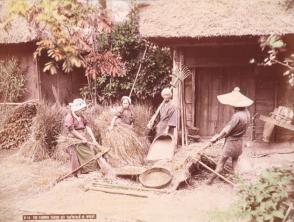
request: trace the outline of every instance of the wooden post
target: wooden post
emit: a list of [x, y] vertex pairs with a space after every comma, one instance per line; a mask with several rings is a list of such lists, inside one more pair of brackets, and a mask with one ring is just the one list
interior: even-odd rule
[[196, 69], [193, 69], [192, 74], [192, 126], [195, 127], [196, 125], [195, 115], [196, 107]]
[[[175, 104], [179, 110], [180, 108], [180, 84], [175, 84], [175, 88], [173, 90], [173, 100], [172, 98], [173, 104]], [[174, 48], [173, 51], [173, 72], [174, 74], [176, 69], [177, 70], [178, 69], [179, 61], [179, 50], [178, 48]], [[177, 126], [175, 130], [175, 139], [177, 142], [178, 145], [178, 138], [180, 131], [181, 116], [181, 112], [180, 109], [177, 115]], [[175, 76], [173, 76], [172, 82], [174, 82], [177, 77]]]

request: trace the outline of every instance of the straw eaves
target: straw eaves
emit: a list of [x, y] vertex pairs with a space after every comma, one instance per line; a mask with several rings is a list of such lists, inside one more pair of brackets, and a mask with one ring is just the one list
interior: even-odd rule
[[294, 33], [294, 8], [290, 0], [200, 0], [157, 0], [150, 1], [148, 6], [141, 9], [140, 14], [140, 32], [143, 37], [177, 38], [184, 37], [199, 38], [206, 37], [229, 36], [245, 36], [250, 35], [255, 36], [271, 34], [290, 34]]
[[9, 26], [4, 29], [2, 26], [1, 22], [4, 22], [6, 18], [8, 11], [6, 7], [2, 4], [0, 4], [0, 28], [1, 26], [0, 33], [0, 44], [8, 44], [21, 43], [25, 43], [37, 40], [38, 36], [36, 30], [33, 29], [29, 24], [25, 18], [18, 16], [15, 17], [11, 22]]

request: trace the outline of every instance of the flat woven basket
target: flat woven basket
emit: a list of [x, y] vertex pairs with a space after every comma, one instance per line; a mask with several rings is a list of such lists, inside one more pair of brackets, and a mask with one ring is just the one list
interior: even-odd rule
[[165, 169], [166, 168], [155, 167], [147, 170], [139, 176], [139, 180], [141, 184], [145, 187], [152, 188], [161, 188], [165, 187], [171, 182], [173, 177], [169, 170]]

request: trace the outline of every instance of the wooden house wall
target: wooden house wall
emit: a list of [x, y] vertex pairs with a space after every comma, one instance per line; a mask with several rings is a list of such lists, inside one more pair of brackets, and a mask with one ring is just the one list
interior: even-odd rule
[[23, 69], [26, 70], [26, 86], [27, 90], [24, 96], [21, 100], [22, 101], [30, 100], [33, 99], [37, 99], [40, 97], [39, 84], [39, 79], [38, 74], [37, 63], [34, 59], [33, 57], [33, 53], [35, 49], [35, 47], [34, 43], [24, 43], [22, 44], [9, 44], [11, 45], [4, 44], [0, 44], [0, 60], [4, 60], [9, 59], [13, 57], [19, 60]]
[[[191, 70], [192, 74], [185, 82], [185, 96], [187, 123], [188, 126], [195, 126], [199, 128], [199, 132], [202, 137], [209, 137], [220, 131], [225, 124], [230, 118], [233, 112], [231, 107], [222, 105], [218, 102], [216, 96], [225, 93], [232, 91], [234, 87], [238, 86], [244, 94], [251, 98], [255, 101], [254, 105], [249, 108], [252, 115], [257, 113], [267, 115], [272, 111], [277, 104], [278, 92], [278, 81], [277, 76], [273, 68], [263, 68], [249, 64], [249, 60], [254, 57], [258, 57], [260, 50], [257, 45], [251, 44], [236, 44], [186, 47], [180, 49], [185, 65]], [[251, 124], [247, 132], [247, 137], [251, 139], [256, 139], [261, 140], [264, 123], [257, 118]]]
[[40, 71], [41, 85], [41, 90], [42, 98], [46, 101], [55, 102], [53, 91], [53, 87], [55, 88], [59, 99], [62, 104], [67, 104], [75, 98], [80, 97], [80, 88], [87, 84], [86, 78], [82, 69], [77, 69], [69, 73], [64, 73], [60, 71], [56, 74], [52, 75], [48, 72], [42, 72], [45, 62], [46, 64], [47, 60], [44, 56], [40, 61], [39, 67]]
[[2, 45], [0, 43], [0, 60], [9, 59], [13, 57], [19, 59], [23, 68], [27, 70], [26, 86], [27, 90], [26, 95], [21, 99], [24, 101], [34, 99], [42, 99], [49, 102], [53, 102], [55, 101], [52, 90], [53, 85], [56, 89], [61, 103], [67, 104], [77, 97], [80, 97], [79, 89], [84, 86], [88, 83], [82, 69], [77, 69], [71, 73], [65, 74], [61, 72], [55, 75], [51, 75], [47, 72], [45, 73], [42, 71], [45, 63], [49, 60], [44, 57], [41, 58], [36, 61], [33, 57], [33, 54], [36, 48], [34, 41], [29, 43]]

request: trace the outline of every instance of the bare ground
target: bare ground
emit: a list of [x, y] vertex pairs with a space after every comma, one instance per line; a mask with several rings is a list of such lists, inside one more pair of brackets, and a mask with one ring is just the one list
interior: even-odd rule
[[[97, 219], [88, 221], [100, 221], [98, 222], [111, 221], [118, 222], [125, 221], [129, 222], [138, 221], [153, 221], [157, 222], [174, 221], [193, 222], [197, 221], [206, 222], [231, 221], [237, 222], [238, 219], [227, 213], [236, 200], [236, 190], [220, 181], [216, 181], [213, 185], [208, 186], [203, 183], [206, 181], [199, 178], [183, 189], [171, 194], [154, 194], [148, 198], [141, 198], [122, 195], [110, 194], [94, 191], [84, 191], [83, 186], [96, 178], [100, 177], [99, 173], [95, 172], [76, 178], [70, 178], [55, 185], [51, 184], [54, 180], [68, 171], [68, 166], [52, 160], [47, 160], [40, 162], [33, 162], [19, 155], [14, 151], [6, 151], [0, 150], [0, 221], [22, 221], [22, 215], [27, 214], [74, 214], [89, 213], [97, 215]], [[288, 163], [294, 159], [294, 153], [282, 154], [275, 154], [283, 150], [293, 151], [293, 144], [285, 144], [281, 147], [276, 146], [270, 147], [270, 151], [274, 154], [253, 159], [252, 155], [261, 154], [269, 151], [269, 147], [265, 147], [259, 149], [260, 145], [249, 143], [239, 162], [239, 170], [240, 174], [249, 180], [253, 179], [257, 175], [265, 169], [274, 166], [280, 166]], [[87, 221], [85, 220], [71, 220], [74, 221]]]

